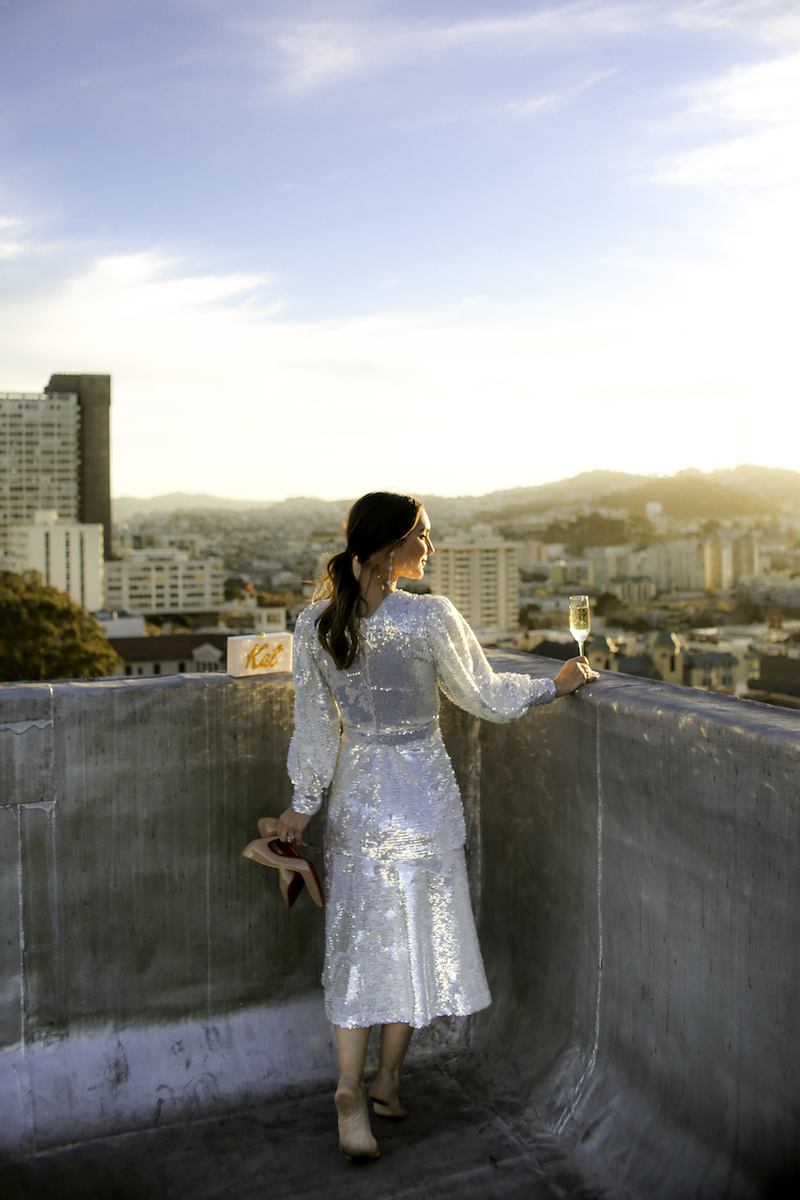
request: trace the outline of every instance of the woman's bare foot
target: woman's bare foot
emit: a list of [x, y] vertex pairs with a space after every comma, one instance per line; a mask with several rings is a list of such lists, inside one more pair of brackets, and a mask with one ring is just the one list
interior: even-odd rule
[[368, 1094], [373, 1101], [373, 1108], [376, 1115], [399, 1120], [407, 1117], [407, 1110], [401, 1103], [399, 1099], [399, 1071], [397, 1080], [388, 1075], [384, 1076], [380, 1072]]
[[340, 1149], [348, 1159], [358, 1157], [379, 1158], [379, 1149], [370, 1127], [364, 1084], [348, 1076], [343, 1076], [339, 1079], [335, 1099], [338, 1116], [339, 1141]]

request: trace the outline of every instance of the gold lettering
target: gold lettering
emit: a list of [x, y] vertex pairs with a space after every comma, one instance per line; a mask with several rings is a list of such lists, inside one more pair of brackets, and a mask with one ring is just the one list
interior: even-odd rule
[[254, 645], [248, 654], [245, 664], [245, 669], [262, 669], [275, 666], [284, 648], [282, 644], [274, 646], [267, 642]]

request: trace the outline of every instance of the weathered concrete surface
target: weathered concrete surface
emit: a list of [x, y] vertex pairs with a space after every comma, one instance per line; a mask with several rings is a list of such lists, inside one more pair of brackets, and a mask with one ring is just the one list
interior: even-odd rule
[[[444, 706], [443, 726], [466, 800], [471, 882], [495, 1004], [470, 1024], [444, 1022], [418, 1041], [417, 1062], [446, 1051], [454, 1083], [489, 1106], [511, 1139], [568, 1195], [754, 1197], [767, 1180], [798, 1169], [797, 1134], [800, 1114], [798, 802], [799, 716], [610, 673], [578, 695], [531, 713], [515, 726], [490, 726]], [[27, 1170], [13, 1177], [21, 1188], [69, 1140], [150, 1130], [254, 1102], [290, 1081], [311, 1086], [325, 1076], [329, 1044], [318, 994], [322, 927], [319, 910], [301, 900], [287, 915], [270, 874], [239, 857], [260, 815], [279, 812], [289, 799], [284, 764], [291, 723], [290, 679], [175, 678], [0, 687], [0, 898], [3, 1005], [0, 1101], [2, 1146]], [[497, 656], [498, 668], [550, 673], [558, 665], [526, 656]], [[495, 1192], [496, 1179], [485, 1195], [538, 1195], [524, 1179]], [[465, 1119], [460, 1136], [482, 1146], [480, 1128]]]
[[[284, 675], [265, 688], [262, 681], [172, 676], [149, 688], [127, 680], [12, 687], [12, 721], [5, 719], [5, 689], [0, 689], [0, 725], [28, 730], [0, 735], [13, 751], [15, 772], [3, 798], [9, 831], [5, 880], [11, 879], [10, 918], [24, 925], [25, 1003], [18, 978], [10, 1009], [24, 1015], [26, 1043], [59, 1036], [110, 1018], [118, 1024], [213, 1015], [239, 1005], [286, 999], [316, 986], [321, 963], [321, 923], [306, 905], [297, 905], [287, 920], [267, 873], [239, 860], [239, 851], [257, 832], [257, 817], [284, 808], [290, 796], [284, 765], [289, 736], [291, 681]], [[5, 947], [19, 977], [20, 942]], [[46, 713], [50, 725], [38, 727]]]
[[727, 697], [701, 697], [686, 688], [604, 676], [601, 682], [513, 727], [482, 726], [482, 944], [491, 948], [488, 963], [495, 1004], [476, 1024], [475, 1042], [486, 1049], [492, 1091], [499, 1097], [507, 1088], [507, 1112], [517, 1133], [527, 1128], [544, 1158], [548, 1130], [558, 1136], [558, 1156], [571, 1144], [570, 1168], [610, 1195], [674, 1197], [756, 1195], [765, 1181], [800, 1168], [800, 1032], [798, 1025], [800, 938], [800, 865], [798, 858], [800, 719]]
[[468, 1093], [441, 1064], [422, 1072], [412, 1069], [406, 1076], [405, 1096], [411, 1111], [406, 1122], [375, 1121], [381, 1148], [381, 1159], [362, 1164], [346, 1163], [337, 1149], [331, 1087], [313, 1088], [302, 1097], [289, 1096], [228, 1115], [170, 1127], [158, 1127], [61, 1150], [0, 1167], [0, 1195], [6, 1200], [179, 1200], [278, 1200], [306, 1195], [325, 1200], [431, 1200], [563, 1200], [563, 1192], [551, 1183], [529, 1148], [491, 1110], [486, 1098]]

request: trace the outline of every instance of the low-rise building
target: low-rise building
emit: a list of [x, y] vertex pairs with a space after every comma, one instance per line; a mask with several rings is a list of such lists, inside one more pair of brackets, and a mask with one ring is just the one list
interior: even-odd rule
[[622, 601], [634, 605], [650, 601], [656, 594], [656, 586], [650, 576], [636, 575], [612, 577], [608, 584], [609, 591]]
[[603, 634], [594, 634], [585, 645], [585, 654], [594, 670], [610, 670], [619, 671], [618, 656], [618, 647], [609, 637]]
[[685, 653], [682, 645], [674, 632], [667, 630], [661, 630], [648, 637], [649, 652], [662, 680], [666, 682], [677, 683], [684, 683], [684, 663]]
[[165, 675], [192, 673], [224, 672], [227, 668], [227, 635], [203, 633], [136, 637], [110, 637], [109, 642], [123, 661], [122, 674], [130, 676]]
[[684, 684], [691, 687], [717, 692], [736, 694], [738, 682], [747, 683], [747, 678], [740, 679], [736, 669], [741, 665], [738, 657], [726, 651], [691, 651], [684, 656]]
[[145, 636], [145, 616], [124, 612], [102, 610], [94, 614], [108, 638], [132, 638]]
[[263, 607], [259, 605], [255, 596], [249, 594], [240, 600], [224, 602], [218, 609], [218, 619], [220, 623], [236, 629], [240, 633], [250, 632], [259, 633], [270, 633], [285, 632], [287, 627], [287, 615], [285, 607], [279, 606]]
[[125, 609], [137, 614], [186, 614], [218, 611], [224, 602], [224, 576], [223, 559], [192, 560], [186, 552], [174, 550], [133, 550], [123, 559], [105, 563], [105, 604], [108, 609]]
[[589, 561], [584, 558], [570, 557], [572, 558], [562, 558], [549, 563], [549, 582], [553, 588], [585, 587], [589, 586], [591, 573]]
[[557, 644], [565, 648], [565, 653], [558, 657], [568, 658], [577, 655], [577, 644], [566, 628], [562, 629], [558, 627], [544, 628], [530, 629], [519, 634], [516, 639], [516, 647], [527, 652], [554, 657], [545, 650], [539, 648], [544, 644]]
[[661, 674], [650, 653], [644, 652], [636, 654], [619, 654], [617, 661], [617, 670], [622, 673], [655, 680], [661, 680]]

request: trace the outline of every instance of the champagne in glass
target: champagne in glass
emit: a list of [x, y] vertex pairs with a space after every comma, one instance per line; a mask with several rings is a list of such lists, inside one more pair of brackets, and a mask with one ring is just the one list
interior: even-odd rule
[[591, 621], [589, 596], [585, 595], [575, 595], [569, 597], [569, 626], [573, 637], [578, 643], [581, 656], [584, 652], [584, 644], [589, 634]]

